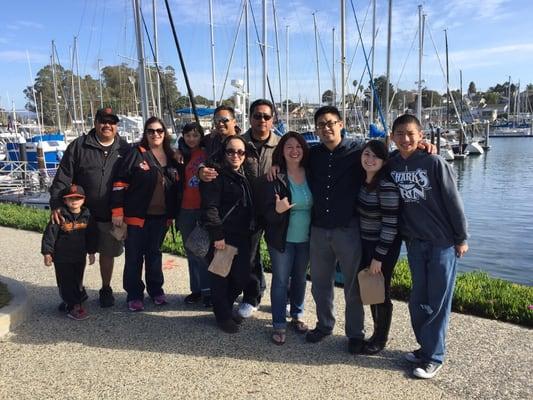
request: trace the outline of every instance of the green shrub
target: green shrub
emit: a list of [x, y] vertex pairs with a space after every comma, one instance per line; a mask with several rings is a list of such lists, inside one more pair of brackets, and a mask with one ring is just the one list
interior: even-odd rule
[[[458, 274], [453, 301], [453, 310], [459, 312], [502, 321], [533, 327], [533, 311], [527, 308], [533, 304], [533, 287], [516, 284], [500, 279], [492, 278], [486, 272], [477, 271]], [[49, 218], [49, 211], [8, 204], [0, 203], [0, 226], [6, 226], [33, 231], [42, 232]], [[408, 301], [411, 285], [411, 276], [406, 259], [401, 259], [395, 268], [391, 285], [392, 297], [399, 300]], [[171, 229], [167, 235], [163, 244], [162, 251], [181, 256], [185, 256], [181, 235]], [[260, 250], [266, 271], [270, 270], [270, 260], [265, 243], [262, 240]]]

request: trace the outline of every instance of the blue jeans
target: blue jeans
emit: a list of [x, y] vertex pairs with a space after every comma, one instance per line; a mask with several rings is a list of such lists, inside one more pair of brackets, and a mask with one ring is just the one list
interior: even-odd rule
[[[202, 293], [206, 294], [210, 293], [209, 275], [207, 270], [208, 265], [205, 259], [196, 256], [187, 250], [185, 250], [187, 256], [189, 273], [190, 289], [192, 293]], [[183, 242], [184, 244], [185, 242], [196, 225], [197, 222], [200, 218], [200, 209], [185, 209], [181, 208], [177, 227], [181, 233]]]
[[270, 254], [272, 266], [272, 276], [271, 293], [272, 315], [274, 329], [285, 329], [286, 325], [286, 315], [287, 293], [289, 286], [289, 277], [290, 279], [290, 314], [292, 318], [299, 319], [303, 316], [306, 285], [306, 273], [309, 262], [309, 242], [297, 243], [293, 243], [287, 242], [283, 253], [270, 246], [268, 248]]
[[412, 327], [417, 341], [421, 348], [420, 357], [425, 361], [430, 361], [442, 364], [444, 360], [445, 348], [445, 340], [451, 309], [456, 273], [457, 259], [454, 246], [437, 246], [428, 241], [411, 239], [406, 241], [409, 263], [413, 282], [409, 303], [409, 308]]
[[138, 300], [143, 300], [145, 285], [142, 280], [143, 260], [145, 265], [145, 274], [146, 288], [150, 297], [153, 297], [164, 294], [163, 287], [164, 279], [162, 269], [162, 254], [160, 249], [167, 231], [167, 220], [166, 216], [156, 217], [147, 217], [143, 227], [129, 225], [127, 231], [127, 236], [125, 242], [125, 264], [123, 278], [123, 286], [127, 294], [127, 301]]

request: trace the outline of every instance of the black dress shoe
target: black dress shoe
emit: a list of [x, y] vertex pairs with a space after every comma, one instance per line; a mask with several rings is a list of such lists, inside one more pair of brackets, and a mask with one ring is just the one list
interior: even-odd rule
[[239, 327], [236, 322], [232, 319], [216, 322], [221, 330], [227, 333], [232, 334], [236, 333], [239, 331]]
[[352, 354], [362, 354], [364, 345], [364, 341], [363, 339], [359, 339], [349, 338], [348, 347], [348, 352]]
[[308, 332], [305, 337], [306, 341], [310, 343], [317, 343], [321, 341], [325, 338], [331, 334], [325, 333], [318, 328], [314, 328], [313, 330], [308, 331]]

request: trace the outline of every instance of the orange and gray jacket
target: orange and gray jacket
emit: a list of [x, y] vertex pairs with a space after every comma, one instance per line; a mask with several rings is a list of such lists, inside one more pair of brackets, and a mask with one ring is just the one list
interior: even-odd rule
[[123, 216], [127, 225], [144, 226], [147, 210], [150, 204], [155, 187], [159, 179], [159, 174], [163, 173], [165, 185], [165, 193], [166, 215], [169, 220], [174, 219], [179, 213], [178, 205], [180, 204], [181, 190], [180, 179], [175, 161], [169, 158], [166, 168], [160, 167], [152, 153], [138, 144], [125, 158], [118, 173], [115, 178], [111, 197], [112, 216]]

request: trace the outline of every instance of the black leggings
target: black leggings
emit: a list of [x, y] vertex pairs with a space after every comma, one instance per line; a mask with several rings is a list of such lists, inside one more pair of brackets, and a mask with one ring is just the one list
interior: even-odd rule
[[[398, 259], [402, 243], [401, 238], [397, 236], [393, 243], [391, 245], [387, 254], [383, 260], [381, 269], [384, 276], [385, 294], [385, 299], [384, 304], [391, 304], [390, 289], [391, 281], [394, 268]], [[373, 257], [374, 250], [378, 243], [377, 241], [370, 241], [362, 239], [362, 256], [359, 270], [369, 267]]]

